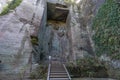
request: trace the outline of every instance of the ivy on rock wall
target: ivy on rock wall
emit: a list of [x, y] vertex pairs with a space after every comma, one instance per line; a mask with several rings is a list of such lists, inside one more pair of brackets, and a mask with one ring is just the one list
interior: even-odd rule
[[106, 54], [110, 56], [115, 59], [120, 59], [120, 3], [117, 2], [117, 0], [106, 0], [105, 2], [99, 10], [93, 21], [93, 23], [92, 27], [95, 32], [94, 36], [93, 34], [93, 39], [95, 43], [96, 53], [96, 54], [100, 56], [102, 54]]

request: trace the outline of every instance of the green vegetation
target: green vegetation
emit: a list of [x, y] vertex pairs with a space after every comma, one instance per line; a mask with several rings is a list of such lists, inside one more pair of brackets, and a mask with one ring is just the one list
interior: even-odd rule
[[34, 45], [38, 45], [38, 38], [35, 36], [31, 36], [31, 43]]
[[120, 6], [118, 2], [117, 4], [117, 0], [106, 0], [106, 1], [99, 10], [95, 18], [94, 19], [92, 27], [95, 32], [94, 36], [93, 34], [93, 39], [95, 43], [96, 53], [99, 57], [102, 54], [106, 54], [110, 56], [112, 56], [113, 59], [120, 59]]
[[10, 10], [14, 10], [17, 6], [19, 6], [22, 1], [23, 0], [15, 0], [11, 1], [7, 6], [6, 5], [0, 15], [1, 16], [6, 14], [10, 12]]
[[41, 65], [39, 65], [34, 71], [30, 73], [30, 77], [28, 78], [33, 79], [41, 79], [46, 80], [47, 74], [47, 66]]
[[107, 69], [106, 68], [104, 64], [104, 63], [94, 59], [95, 58], [83, 58], [85, 59], [81, 59], [77, 60], [77, 65], [75, 66], [72, 64], [68, 64], [67, 68], [70, 73], [71, 77], [75, 78], [76, 77], [98, 77], [96, 78], [101, 77], [101, 78], [104, 77], [108, 77]]

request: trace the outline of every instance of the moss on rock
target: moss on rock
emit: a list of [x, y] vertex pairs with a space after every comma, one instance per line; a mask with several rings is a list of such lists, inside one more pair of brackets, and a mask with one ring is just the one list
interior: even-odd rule
[[38, 45], [38, 38], [34, 36], [31, 36], [31, 43], [34, 45]]

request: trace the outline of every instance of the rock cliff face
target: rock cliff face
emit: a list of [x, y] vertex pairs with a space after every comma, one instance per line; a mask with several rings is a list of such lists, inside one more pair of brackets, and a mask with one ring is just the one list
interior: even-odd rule
[[75, 5], [74, 4], [70, 6], [70, 13], [69, 17], [68, 22], [67, 21], [69, 28], [70, 26], [69, 32], [69, 34], [70, 32], [69, 37], [71, 37], [71, 54], [74, 59], [74, 60], [85, 57], [86, 56], [92, 56], [90, 55], [94, 56], [95, 55], [94, 52], [94, 45], [92, 39], [91, 40], [92, 35], [93, 31], [92, 33], [91, 26], [93, 17], [96, 15], [98, 9], [100, 8], [101, 4], [103, 4], [105, 0], [81, 0], [79, 4]]
[[[93, 17], [96, 15], [97, 11], [101, 5], [102, 4], [104, 3], [104, 0], [99, 0], [101, 1], [95, 0], [81, 0], [81, 2], [77, 4], [70, 4], [69, 7], [69, 14], [66, 21], [65, 26], [64, 28], [63, 25], [58, 24], [58, 22], [50, 22], [46, 23], [46, 17], [43, 16], [43, 22], [40, 26], [39, 30], [39, 55], [40, 53], [39, 57], [42, 56], [46, 56], [46, 58], [50, 55], [54, 56], [56, 55], [61, 57], [64, 56], [66, 60], [69, 60], [76, 61], [76, 59], [82, 58], [86, 56], [95, 56], [94, 50], [94, 46], [93, 42], [91, 38], [92, 37], [92, 33], [91, 26]], [[44, 12], [44, 14], [48, 15], [48, 20], [52, 16], [52, 19], [54, 19], [56, 9], [54, 9], [54, 5], [52, 7], [49, 3], [48, 5], [48, 13]], [[65, 4], [64, 1], [56, 0], [49, 0], [47, 1], [53, 4], [57, 5], [56, 3], [63, 4]], [[50, 13], [50, 12], [54, 13], [53, 17]], [[60, 35], [64, 35], [62, 37], [58, 36]], [[49, 10], [53, 8], [53, 10]], [[60, 56], [61, 55], [63, 56]], [[39, 60], [40, 62], [40, 59]]]
[[0, 67], [0, 71], [6, 72], [4, 71], [11, 72], [13, 71], [18, 72], [22, 70], [20, 69], [27, 68], [24, 66], [26, 66], [31, 62], [31, 58], [32, 46], [30, 36], [32, 35], [37, 36], [38, 32], [38, 28], [42, 19], [43, 13], [42, 13], [44, 9], [44, 1], [40, 0], [23, 0], [21, 4], [12, 12], [6, 15], [2, 16], [0, 16], [0, 62], [1, 60]]
[[[49, 3], [49, 4], [47, 7], [46, 5], [47, 11], [45, 9], [44, 14], [42, 18], [42, 22], [39, 28], [39, 32], [38, 36], [39, 40], [39, 46], [38, 51], [39, 49], [39, 53], [38, 57], [39, 56], [37, 61], [39, 62], [43, 59], [48, 59], [48, 56], [52, 55], [51, 56], [56, 58], [61, 59], [62, 56], [65, 56], [65, 53], [69, 54], [69, 49], [68, 51], [69, 43], [68, 45], [69, 41], [67, 37], [67, 28], [65, 22], [66, 18], [68, 14], [68, 10], [64, 10], [63, 12], [59, 12], [61, 11], [59, 7], [59, 11], [57, 8], [56, 10], [56, 3], [52, 4], [54, 3]], [[63, 17], [63, 15], [64, 13], [65, 14], [64, 16], [66, 17]], [[62, 5], [58, 4], [61, 6], [64, 6]]]
[[[69, 14], [67, 18], [66, 23], [57, 21], [48, 21], [47, 23], [47, 6], [45, 1], [43, 0], [34, 0], [26, 1], [28, 0], [23, 0], [23, 1], [20, 6], [16, 8], [13, 12], [7, 15], [3, 16], [0, 17], [0, 25], [1, 23], [0, 30], [0, 43], [1, 48], [0, 59], [2, 63], [0, 65], [6, 67], [6, 69], [10, 69], [17, 70], [19, 68], [13, 69], [14, 65], [10, 63], [14, 63], [20, 67], [20, 65], [24, 65], [31, 61], [31, 53], [33, 50], [33, 57], [35, 61], [39, 63], [42, 59], [44, 56], [45, 58], [43, 59], [47, 59], [49, 55], [56, 57], [54, 56], [61, 58], [61, 57], [67, 60], [71, 60], [73, 61], [77, 59], [82, 58], [85, 56], [95, 55], [94, 52], [94, 45], [91, 38], [92, 34], [91, 26], [92, 22], [92, 19], [97, 12], [98, 9], [103, 2], [104, 4], [104, 0], [99, 0], [101, 1], [95, 0], [81, 0], [80, 4], [74, 5], [70, 5], [69, 8]], [[33, 45], [33, 49], [30, 39], [30, 36], [33, 36], [38, 37], [38, 45]], [[48, 2], [63, 4], [66, 4], [62, 1], [54, 1], [48, 0]]]
[[[87, 56], [95, 56], [94, 49], [94, 43], [92, 40], [93, 31], [92, 31], [91, 27], [93, 19], [93, 18], [97, 13], [98, 10], [105, 0], [82, 0], [77, 4], [72, 4], [74, 3], [68, 5], [67, 10], [69, 12], [66, 12], [66, 8], [65, 4], [63, 0], [48, 0], [48, 2], [55, 3], [53, 4], [57, 5], [56, 3], [62, 4], [64, 7], [60, 8], [62, 7], [57, 6], [54, 10], [58, 9], [64, 12], [56, 11], [56, 12], [60, 13], [59, 15], [53, 14], [55, 15], [50, 15], [49, 12], [51, 8], [48, 9], [46, 0], [23, 0], [21, 4], [12, 12], [6, 15], [2, 16], [0, 16], [0, 72], [4, 73], [5, 72], [19, 72], [22, 70], [26, 70], [26, 66], [28, 68], [30, 68], [29, 64], [33, 61], [37, 63], [43, 62], [41, 61], [44, 60], [48, 59], [48, 56], [51, 56], [57, 59], [59, 59], [65, 61], [71, 61], [75, 62], [78, 59], [83, 58]], [[4, 6], [2, 4], [7, 4], [7, 0], [3, 1], [0, 1], [0, 3], [3, 2], [0, 6]], [[36, 40], [35, 44], [30, 43], [32, 42], [31, 37]], [[112, 63], [119, 68], [120, 64], [114, 62]], [[61, 22], [61, 13], [64, 13], [65, 11], [65, 15], [63, 14]], [[48, 21], [48, 17], [51, 18], [51, 16], [52, 16], [52, 20], [50, 19]], [[0, 7], [0, 12], [2, 9], [2, 7]], [[102, 58], [107, 58], [103, 56]], [[67, 15], [67, 20], [66, 18]]]
[[50, 50], [49, 52], [50, 52], [49, 56], [50, 55], [54, 57], [61, 60], [62, 59], [63, 60], [67, 60], [68, 54], [69, 56], [69, 50], [70, 52], [69, 47], [69, 39], [67, 35], [67, 27], [65, 23], [59, 23], [58, 21], [57, 25], [53, 24], [56, 22], [51, 23], [53, 22], [49, 22], [48, 24], [49, 26], [47, 27], [51, 27], [51, 31], [50, 42], [49, 41], [50, 45], [50, 48], [49, 46]]

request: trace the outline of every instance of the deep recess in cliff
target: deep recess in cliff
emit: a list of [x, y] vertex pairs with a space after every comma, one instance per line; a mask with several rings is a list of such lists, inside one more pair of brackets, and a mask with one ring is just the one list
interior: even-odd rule
[[39, 48], [40, 46], [40, 56], [43, 56], [39, 58], [41, 59], [39, 60], [46, 59], [49, 57], [47, 56], [51, 56], [57, 59], [62, 59], [60, 60], [64, 59], [64, 60], [68, 57], [69, 53], [69, 40], [67, 35], [68, 35], [66, 23], [66, 20], [68, 16], [69, 11], [67, 7], [67, 6], [60, 4], [47, 3], [47, 12], [45, 16], [47, 16], [47, 23], [45, 24], [48, 24], [43, 27], [42, 25], [40, 29], [41, 30], [39, 34], [40, 34], [39, 39], [40, 43]]

